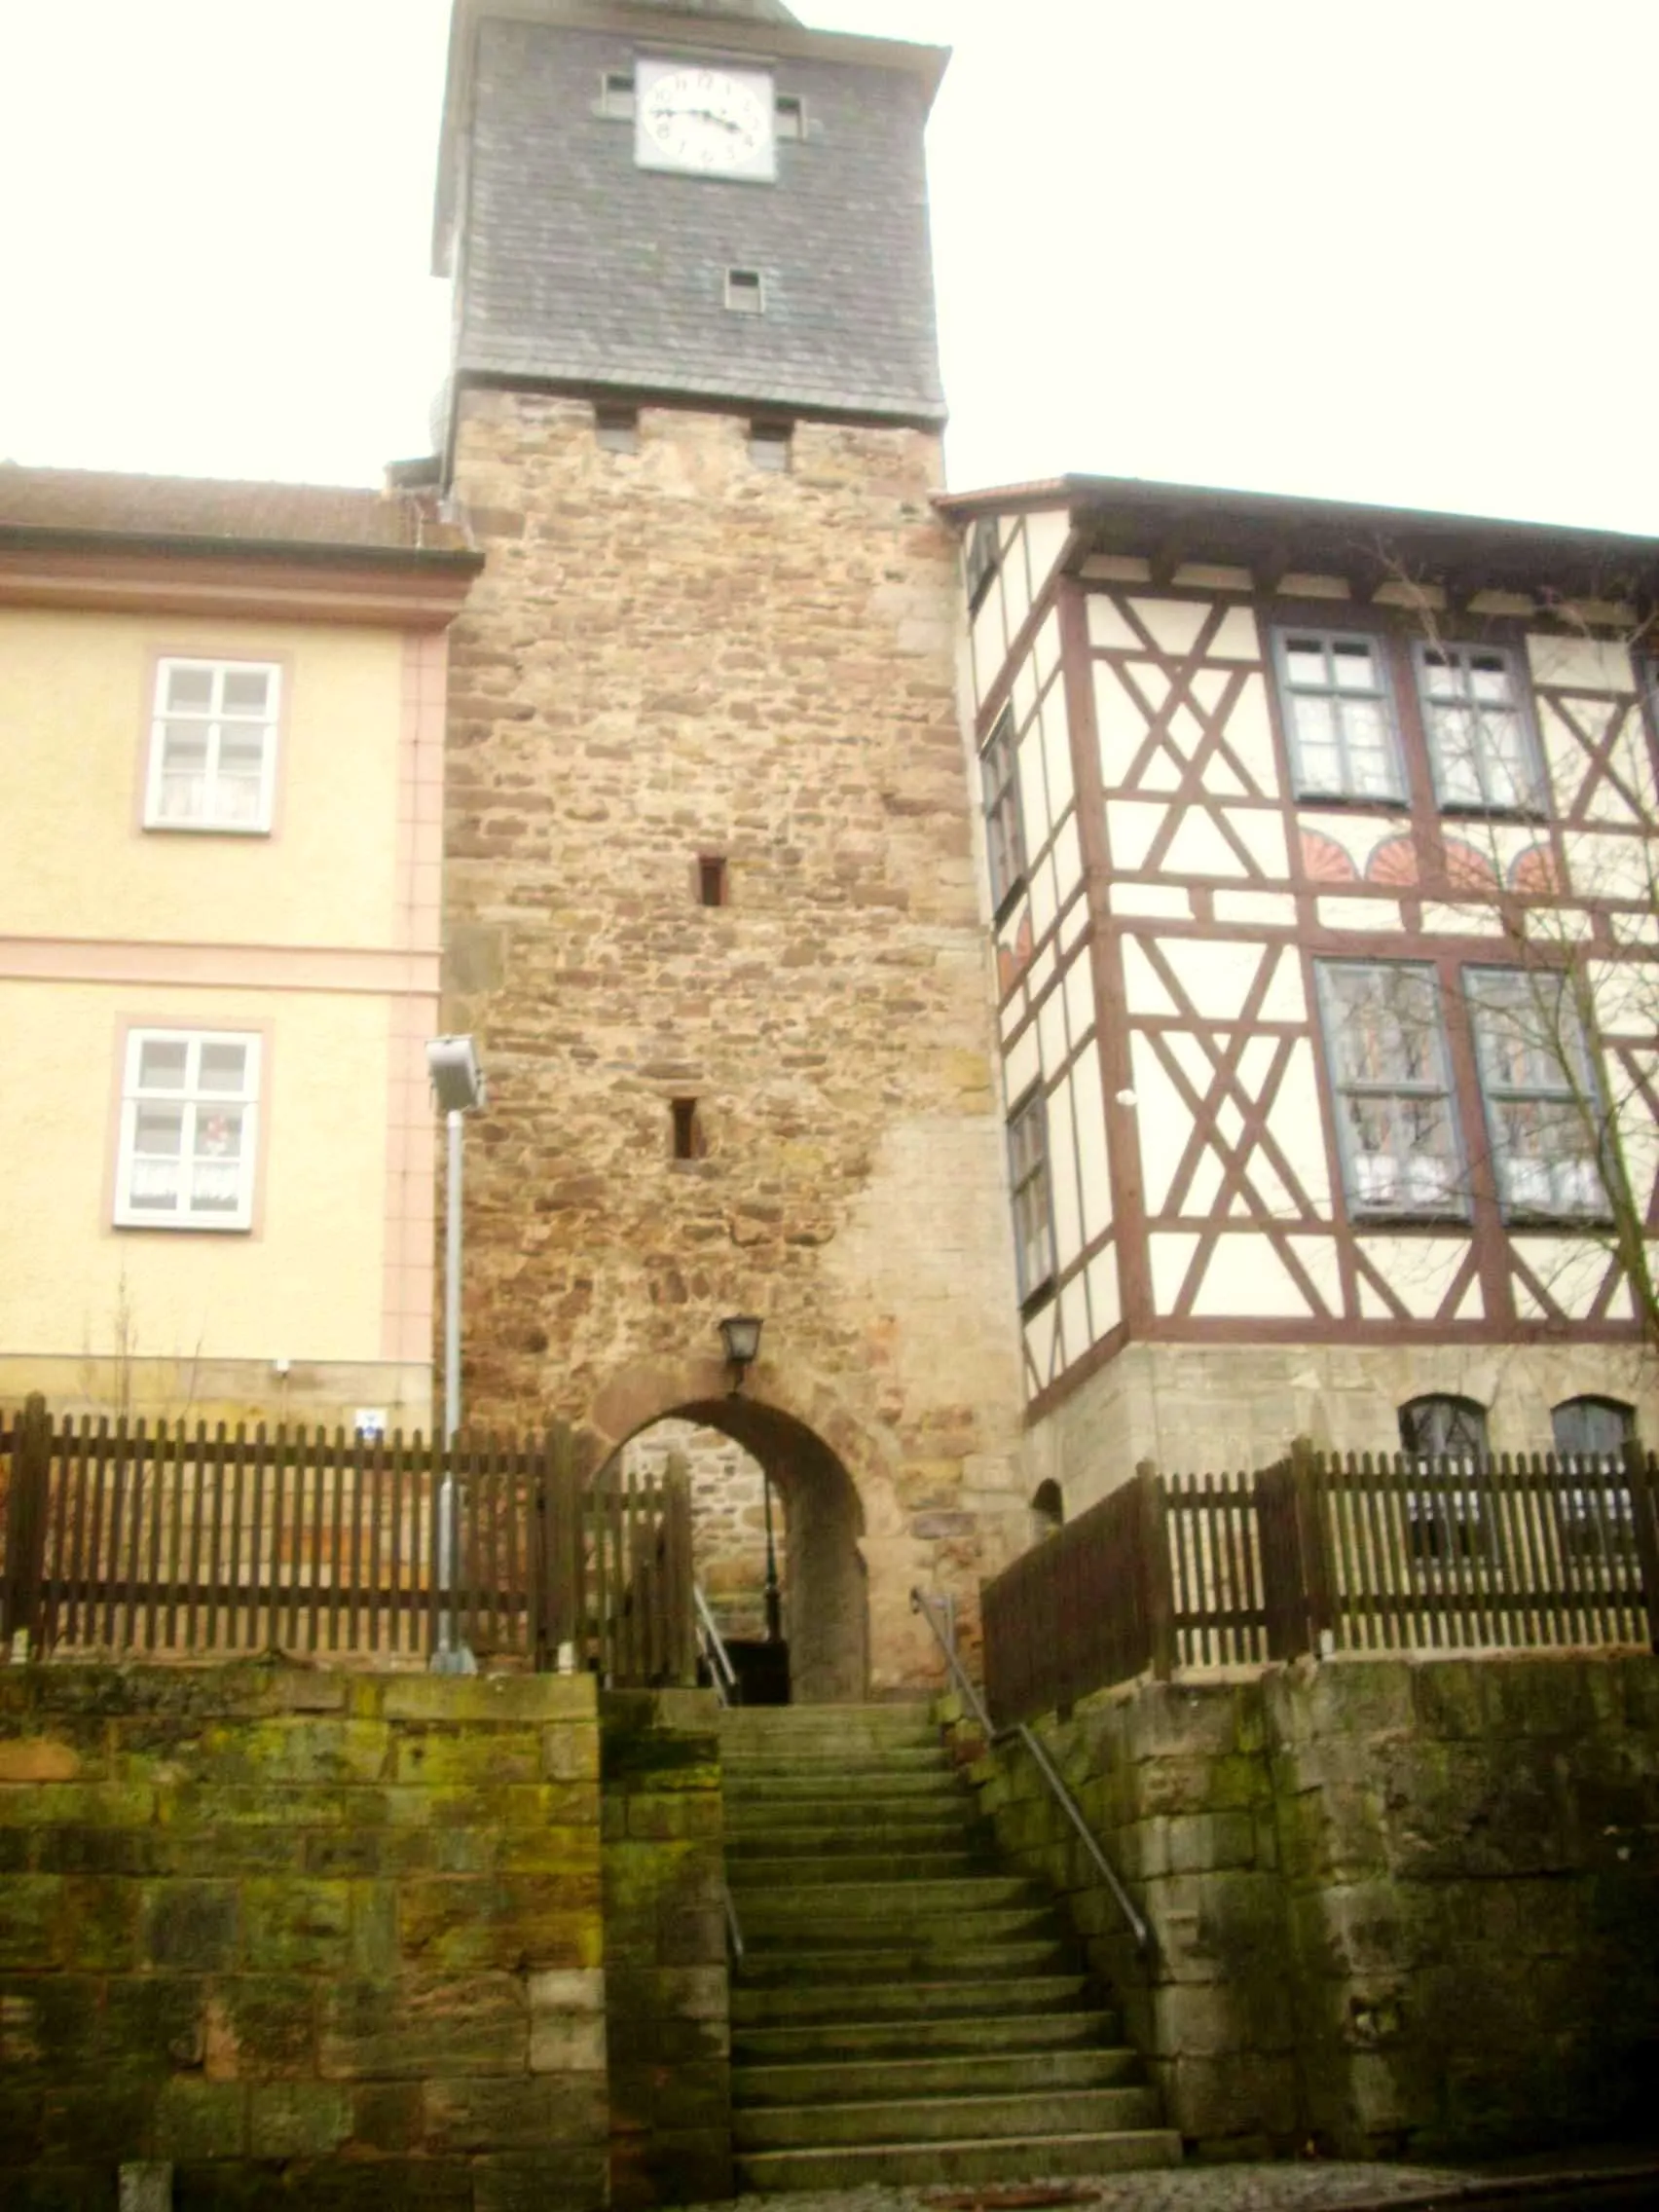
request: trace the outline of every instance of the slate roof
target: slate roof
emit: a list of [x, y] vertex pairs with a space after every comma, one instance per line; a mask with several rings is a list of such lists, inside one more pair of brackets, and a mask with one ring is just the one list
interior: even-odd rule
[[372, 490], [28, 467], [0, 463], [0, 530], [125, 536], [185, 538], [313, 548], [453, 551], [466, 549], [464, 534], [438, 521], [429, 503], [408, 496], [384, 496]]
[[[606, 75], [632, 67], [639, 31], [536, 19], [473, 0], [478, 21], [465, 61], [467, 99], [452, 106], [453, 127], [471, 141], [453, 167], [467, 178], [457, 278], [457, 376], [700, 398], [774, 411], [938, 424], [945, 414], [938, 362], [923, 142], [928, 109], [944, 56], [931, 50], [789, 30], [771, 53], [777, 90], [803, 102], [807, 136], [780, 144], [775, 184], [663, 173], [637, 165], [634, 124], [604, 113], [598, 92]], [[652, 11], [789, 23], [789, 14], [770, 0], [652, 0]], [[728, 268], [759, 270], [766, 290], [764, 314], [734, 314], [724, 303]]]
[[787, 25], [797, 25], [800, 19], [778, 0], [633, 0], [634, 5], [685, 15], [702, 16]]

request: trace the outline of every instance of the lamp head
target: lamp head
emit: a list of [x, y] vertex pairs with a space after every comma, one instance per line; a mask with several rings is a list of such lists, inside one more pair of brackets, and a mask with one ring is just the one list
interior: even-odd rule
[[734, 1371], [733, 1392], [740, 1390], [746, 1370], [757, 1356], [762, 1325], [761, 1319], [751, 1315], [737, 1315], [724, 1318], [719, 1323], [726, 1363]]
[[447, 1035], [429, 1040], [426, 1046], [427, 1067], [437, 1108], [444, 1113], [463, 1112], [481, 1107], [486, 1101], [486, 1084], [470, 1035]]

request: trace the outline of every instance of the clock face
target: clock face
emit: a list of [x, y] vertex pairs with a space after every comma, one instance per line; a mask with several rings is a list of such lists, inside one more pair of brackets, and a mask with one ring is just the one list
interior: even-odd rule
[[774, 173], [771, 81], [763, 73], [670, 63], [653, 65], [642, 61], [639, 70], [637, 153], [642, 166], [714, 175], [770, 179]]

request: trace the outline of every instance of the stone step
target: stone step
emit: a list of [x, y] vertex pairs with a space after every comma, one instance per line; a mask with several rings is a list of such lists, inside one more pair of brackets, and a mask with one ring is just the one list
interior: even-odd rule
[[842, 1776], [956, 1771], [938, 1743], [899, 1743], [863, 1749], [827, 1743], [821, 1747], [736, 1747], [721, 1739], [721, 1769], [726, 1786], [753, 1786], [757, 1779], [780, 1773], [818, 1773], [833, 1781]]
[[1049, 2091], [1109, 2087], [1140, 2082], [1139, 2054], [1123, 2046], [1116, 2047], [967, 2052], [922, 2057], [839, 2058], [768, 2065], [738, 2063], [732, 2069], [733, 2103], [748, 2107], [870, 2102], [892, 2097], [904, 2102], [918, 2096], [1042, 2094]]
[[871, 2144], [743, 2154], [735, 2162], [738, 2191], [763, 2193], [846, 2190], [874, 2186], [976, 2185], [1063, 2175], [1090, 2175], [1178, 2164], [1181, 2157], [1180, 2136], [1170, 2129], [1152, 2128], [1124, 2132], [902, 2145]]
[[755, 1766], [739, 1771], [722, 1759], [722, 1785], [727, 1801], [796, 1800], [873, 1803], [903, 1798], [956, 1800], [972, 1811], [974, 1804], [957, 1773], [947, 1766], [905, 1767], [883, 1764], [862, 1769], [826, 1764], [822, 1770], [797, 1764]]
[[934, 2017], [776, 2025], [733, 2025], [732, 2046], [735, 2059], [766, 2068], [862, 2057], [879, 2060], [921, 2058], [922, 2054], [1066, 2052], [1078, 2047], [1115, 2047], [1122, 2035], [1122, 2023], [1115, 2011], [1078, 2008], [1061, 2010], [942, 2014]]
[[1057, 1934], [1021, 1940], [941, 1942], [934, 1944], [909, 1939], [878, 1948], [817, 1949], [806, 1953], [793, 1946], [781, 1947], [769, 1955], [750, 1945], [741, 1972], [745, 1987], [809, 1986], [823, 1983], [884, 1982], [899, 1974], [921, 1973], [931, 1979], [987, 1979], [995, 1975], [1028, 1975], [1069, 1972], [1078, 1966], [1075, 1944]]
[[848, 1820], [837, 1825], [800, 1819], [797, 1805], [774, 1808], [776, 1819], [756, 1821], [753, 1805], [741, 1825], [727, 1824], [727, 1856], [830, 1859], [852, 1852], [962, 1850], [973, 1848], [995, 1855], [994, 1831], [968, 1807], [903, 1803], [894, 1818]]
[[1157, 2092], [1144, 2085], [997, 2095], [936, 2096], [795, 2107], [759, 2107], [733, 2112], [733, 2147], [738, 2153], [781, 2149], [971, 2140], [1090, 2133], [1107, 2134], [1156, 2127], [1161, 2117]]
[[834, 1855], [825, 1855], [825, 1839], [817, 1837], [815, 1854], [776, 1854], [769, 1848], [727, 1849], [727, 1874], [733, 1890], [788, 1890], [911, 1879], [955, 1879], [990, 1871], [995, 1863], [986, 1851], [968, 1848], [866, 1848], [862, 1837]]
[[917, 1916], [897, 1914], [872, 1920], [857, 1916], [845, 1920], [810, 1912], [811, 1898], [829, 1894], [828, 1889], [800, 1894], [808, 1903], [785, 1925], [771, 1914], [793, 1900], [780, 1897], [762, 1900], [747, 1892], [733, 1891], [751, 1957], [793, 1958], [802, 1962], [803, 1978], [807, 1973], [806, 1959], [831, 1960], [851, 1951], [878, 1953], [897, 1959], [912, 1952], [942, 1955], [1016, 1942], [1062, 1939], [1067, 1930], [1052, 1906], [1040, 1899], [1021, 1906]]
[[729, 1995], [733, 2027], [841, 2022], [860, 2025], [885, 2020], [989, 2014], [999, 2016], [1049, 2011], [1083, 2003], [1089, 1985], [1083, 1973], [1055, 1973], [1014, 1978], [905, 1980], [868, 1984], [826, 1982], [809, 1986], [794, 1984], [775, 1988], [735, 1983]]
[[721, 1710], [719, 1720], [722, 1730], [764, 1729], [786, 1734], [807, 1733], [814, 1729], [864, 1726], [879, 1729], [901, 1729], [906, 1726], [934, 1729], [932, 1697], [920, 1696], [886, 1701], [787, 1706], [736, 1706]]
[[834, 1840], [833, 1849], [850, 1830], [877, 1835], [929, 1832], [957, 1834], [979, 1825], [979, 1817], [972, 1801], [940, 1793], [920, 1795], [912, 1793], [852, 1801], [837, 1797], [810, 1799], [725, 1798], [725, 1824], [728, 1836], [815, 1833]]
[[897, 1921], [905, 1924], [938, 1916], [967, 1916], [998, 1910], [1051, 1908], [1051, 1899], [1037, 1884], [1025, 1878], [992, 1873], [938, 1879], [893, 1880], [821, 1885], [797, 1897], [787, 1894], [756, 1895], [745, 1899], [744, 1933], [764, 1928], [793, 1929], [805, 1923], [830, 1929], [848, 1922]]

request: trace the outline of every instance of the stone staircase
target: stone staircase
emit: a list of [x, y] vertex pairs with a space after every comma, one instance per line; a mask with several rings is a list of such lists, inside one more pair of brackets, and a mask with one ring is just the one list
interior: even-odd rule
[[722, 1715], [727, 1872], [748, 1953], [732, 1986], [734, 2145], [740, 2190], [772, 2192], [895, 2184], [983, 2184], [1167, 2164], [1180, 2158], [1180, 2137], [1161, 2126], [1159, 2100], [1085, 1972], [1051, 1899], [1036, 1883], [999, 1871], [989, 1832], [922, 1706], [734, 1710]]

